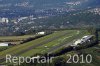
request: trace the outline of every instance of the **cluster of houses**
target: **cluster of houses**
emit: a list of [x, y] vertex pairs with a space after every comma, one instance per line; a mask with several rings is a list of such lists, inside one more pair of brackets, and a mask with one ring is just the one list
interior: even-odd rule
[[88, 42], [89, 43], [91, 43], [93, 36], [94, 35], [86, 35], [88, 36], [83, 36], [82, 38], [75, 41], [71, 46], [75, 46], [82, 45]]

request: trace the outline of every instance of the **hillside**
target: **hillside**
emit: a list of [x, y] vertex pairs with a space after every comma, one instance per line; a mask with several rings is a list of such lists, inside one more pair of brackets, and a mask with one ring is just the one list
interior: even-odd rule
[[82, 10], [89, 8], [91, 8], [100, 7], [100, 1], [98, 0], [9, 0], [11, 1], [7, 0], [0, 0], [0, 17], [14, 17], [18, 16], [16, 17], [20, 16], [24, 16], [35, 15], [33, 16], [38, 15], [34, 12], [42, 12], [40, 11], [44, 12], [44, 10], [50, 10], [52, 11], [48, 13], [52, 13], [56, 8], [56, 11], [60, 11], [58, 12], [65, 11], [70, 11], [83, 9]]
[[98, 27], [100, 26], [100, 9], [98, 8], [94, 9], [92, 9], [81, 11], [74, 12], [67, 14], [57, 16], [46, 18], [40, 19], [36, 19], [35, 22], [40, 25], [43, 24], [41, 25], [46, 25], [46, 27], [51, 28], [49, 27], [54, 28], [62, 28], [77, 27], [87, 27], [91, 26]]

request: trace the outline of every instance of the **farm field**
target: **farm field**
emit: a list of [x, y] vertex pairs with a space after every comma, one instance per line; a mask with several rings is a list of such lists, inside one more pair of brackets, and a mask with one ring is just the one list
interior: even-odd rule
[[13, 44], [20, 44], [20, 42], [21, 42], [27, 39], [28, 38], [37, 36], [35, 35], [25, 35], [23, 36], [3, 36], [5, 37], [1, 36], [0, 37], [0, 43], [5, 42]]
[[25, 35], [23, 36], [3, 36], [5, 37], [1, 36], [0, 39], [1, 40], [8, 40], [6, 39], [10, 40], [11, 38], [11, 41], [13, 37], [13, 40], [21, 39], [25, 39], [29, 37], [34, 37], [34, 35]]
[[24, 57], [28, 56], [32, 56], [37, 53], [48, 53], [52, 51], [59, 49], [57, 48], [61, 48], [61, 47], [66, 45], [66, 46], [70, 45], [70, 42], [72, 42], [76, 39], [83, 37], [83, 36], [88, 34], [88, 32], [84, 30], [64, 30], [60, 31], [57, 31], [52, 34], [42, 37], [37, 39], [23, 44], [13, 47], [10, 48], [6, 50], [0, 52], [0, 59], [1, 59], [5, 58], [6, 54], [9, 54], [17, 56], [24, 56]]

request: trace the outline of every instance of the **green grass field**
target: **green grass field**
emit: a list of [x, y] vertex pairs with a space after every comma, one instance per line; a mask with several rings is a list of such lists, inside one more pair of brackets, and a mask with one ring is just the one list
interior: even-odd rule
[[[61, 32], [56, 32], [50, 35], [40, 38], [36, 40], [34, 40], [30, 42], [20, 45], [14, 47], [9, 49], [2, 52], [0, 52], [0, 56], [4, 56], [9, 53], [14, 54], [16, 54], [21, 51], [30, 47], [38, 44], [42, 42], [46, 41], [46, 40], [51, 38], [51, 40], [54, 35], [54, 37], [64, 34], [62, 33], [71, 32], [69, 31], [59, 31]], [[22, 47], [23, 47], [23, 48], [22, 49]], [[15, 53], [15, 51], [16, 51], [16, 52]]]
[[19, 43], [26, 39], [31, 37], [35, 37], [37, 35], [24, 35], [22, 36], [0, 36], [0, 43], [5, 42], [6, 42], [14, 44], [21, 44]]
[[[56, 39], [41, 46], [37, 47], [36, 48], [26, 52], [21, 55], [22, 56], [31, 56], [35, 54], [33, 53], [45, 53], [49, 51], [50, 52], [49, 50], [53, 48], [54, 47], [61, 45], [64, 46], [62, 45], [65, 41], [67, 46], [67, 43], [71, 42], [75, 39], [77, 39], [81, 37], [87, 33], [83, 32], [80, 32], [78, 35], [78, 31], [75, 31], [71, 33]], [[53, 51], [57, 50], [59, 47], [57, 49], [56, 47]], [[34, 51], [38, 50], [38, 52], [36, 52]], [[80, 36], [79, 37], [79, 35], [80, 35]], [[45, 46], [46, 46], [46, 47], [45, 48]]]
[[[66, 47], [69, 42], [73, 42], [73, 40], [80, 38], [83, 36], [88, 34], [88, 32], [84, 30], [63, 30], [61, 31], [57, 31], [52, 34], [39, 38], [35, 40], [31, 41], [30, 42], [15, 46], [16, 47], [12, 47], [6, 50], [0, 52], [0, 59], [3, 58], [5, 58], [6, 55], [9, 54], [17, 56], [24, 56], [24, 57], [28, 56], [32, 56], [37, 53], [47, 53], [52, 51], [53, 50], [54, 51], [58, 49], [58, 48], [62, 48], [61, 47], [66, 45]], [[7, 39], [10, 38], [11, 39], [9, 36]], [[16, 39], [15, 36], [14, 38]], [[17, 39], [19, 38], [18, 36]], [[24, 36], [23, 38], [25, 38]]]

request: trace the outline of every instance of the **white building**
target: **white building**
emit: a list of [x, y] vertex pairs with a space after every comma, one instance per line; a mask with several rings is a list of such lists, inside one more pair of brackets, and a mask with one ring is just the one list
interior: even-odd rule
[[79, 39], [72, 44], [71, 46], [76, 46], [80, 44], [82, 44], [88, 41], [88, 42], [92, 41], [90, 39], [94, 36], [92, 35], [86, 35], [88, 36], [83, 36], [82, 39]]
[[81, 39], [78, 39], [78, 40], [74, 42], [71, 46], [76, 46], [82, 42]]
[[36, 34], [44, 35], [46, 33], [44, 32], [39, 32]]
[[7, 43], [0, 43], [0, 46], [9, 46], [9, 44]]
[[5, 22], [6, 23], [10, 22], [9, 21], [9, 19], [7, 18], [0, 18], [0, 22], [3, 23]]
[[18, 23], [19, 22], [22, 20], [24, 20], [28, 18], [29, 17], [21, 17], [18, 19]]

